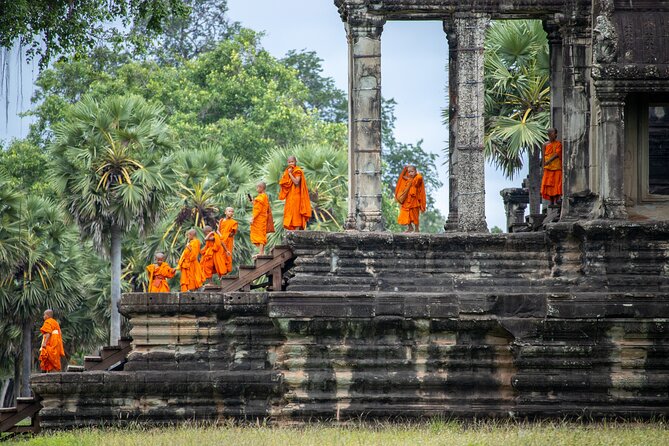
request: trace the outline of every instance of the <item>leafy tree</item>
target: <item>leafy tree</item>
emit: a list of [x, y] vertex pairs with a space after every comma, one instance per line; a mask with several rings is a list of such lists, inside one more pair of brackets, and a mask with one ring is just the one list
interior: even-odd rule
[[524, 166], [524, 158], [528, 156], [530, 183], [530, 213], [538, 213], [540, 204], [541, 160], [541, 145], [546, 139], [546, 131], [550, 124], [550, 113], [549, 58], [547, 38], [540, 20], [510, 20], [493, 22], [487, 33], [484, 58], [486, 95], [485, 100], [486, 135], [485, 140], [485, 153], [510, 179]]
[[[13, 335], [8, 340], [10, 344], [16, 341], [16, 327], [13, 331], [11, 326], [20, 327], [22, 368], [21, 395], [30, 396], [29, 379], [33, 361], [33, 334], [38, 316], [47, 308], [51, 308], [62, 315], [75, 310], [84, 299], [84, 289], [79, 277], [85, 267], [81, 261], [81, 253], [77, 245], [77, 235], [67, 223], [61, 210], [53, 200], [30, 196], [21, 200], [19, 220], [16, 221], [18, 228], [17, 241], [20, 248], [15, 255], [13, 264], [9, 270], [3, 270], [0, 286], [0, 314], [6, 331]], [[16, 347], [4, 345], [2, 350], [17, 351]]]
[[287, 66], [293, 68], [297, 71], [298, 79], [308, 88], [308, 94], [305, 103], [305, 109], [312, 109], [317, 111], [323, 121], [345, 123], [347, 120], [348, 114], [346, 93], [340, 89], [336, 87], [333, 79], [322, 75], [323, 70], [322, 65], [323, 60], [313, 51], [308, 51], [304, 50], [300, 51], [290, 50], [281, 61]]
[[[63, 62], [39, 75], [36, 99], [44, 101], [33, 110], [38, 120], [35, 130], [35, 139], [49, 140], [48, 126], [63, 119], [64, 105], [78, 101], [83, 91], [99, 100], [112, 95], [131, 93], [162, 102], [165, 107], [166, 120], [179, 139], [178, 144], [185, 149], [217, 144], [228, 159], [237, 156], [255, 164], [264, 157], [266, 151], [276, 147], [307, 143], [345, 145], [346, 128], [344, 124], [323, 122], [315, 112], [303, 109], [308, 90], [296, 77], [294, 71], [275, 59], [260, 46], [258, 33], [243, 29], [211, 51], [206, 52], [178, 67], [162, 66], [154, 62], [130, 62], [117, 65], [117, 60], [102, 51], [89, 61]], [[111, 75], [104, 71], [110, 65]], [[72, 84], [64, 89], [62, 82]]]
[[135, 47], [128, 49], [135, 54], [147, 55], [162, 64], [173, 65], [178, 65], [203, 53], [212, 50], [221, 42], [229, 39], [240, 30], [240, 25], [236, 22], [231, 22], [227, 16], [227, 0], [182, 0], [190, 9], [190, 14], [184, 15], [173, 15], [166, 20], [161, 32], [152, 39], [146, 39], [147, 21], [138, 22], [130, 33], [131, 41]]
[[51, 194], [51, 189], [49, 184], [43, 173], [44, 166], [48, 164], [48, 155], [36, 145], [29, 140], [13, 140], [6, 149], [0, 151], [0, 170], [5, 173], [7, 182], [5, 187], [18, 189], [32, 193], [36, 193]]
[[41, 68], [45, 68], [54, 56], [72, 54], [81, 54], [93, 47], [100, 38], [105, 35], [105, 24], [120, 20], [125, 24], [140, 22], [148, 34], [163, 32], [165, 21], [174, 16], [186, 16], [189, 11], [183, 0], [115, 0], [102, 2], [98, 0], [13, 0], [0, 2], [0, 46], [10, 48], [18, 38], [22, 46], [29, 47], [28, 56], [39, 56]]
[[52, 181], [66, 208], [83, 233], [91, 238], [97, 250], [111, 254], [111, 343], [116, 346], [120, 333], [120, 316], [117, 306], [120, 299], [121, 275], [121, 245], [124, 234], [135, 227], [142, 234], [152, 227], [158, 219], [170, 192], [170, 182], [161, 170], [158, 160], [161, 152], [172, 148], [168, 129], [162, 118], [163, 110], [161, 106], [148, 103], [138, 96], [112, 96], [99, 103], [89, 96], [69, 109], [64, 122], [55, 128], [56, 139], [51, 149], [53, 158]]

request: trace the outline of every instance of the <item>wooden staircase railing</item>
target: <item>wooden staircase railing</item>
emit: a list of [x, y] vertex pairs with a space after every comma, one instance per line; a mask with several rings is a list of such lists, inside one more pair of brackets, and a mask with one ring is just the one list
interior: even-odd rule
[[[33, 397], [18, 397], [16, 407], [0, 408], [0, 433], [40, 433], [39, 412], [42, 407], [39, 398]], [[27, 418], [30, 418], [30, 425], [21, 425], [17, 424]]]
[[254, 281], [264, 276], [269, 276], [271, 279], [268, 284], [268, 289], [276, 291], [280, 291], [283, 286], [283, 273], [287, 265], [294, 257], [291, 249], [287, 246], [281, 245], [276, 245], [271, 251], [269, 255], [258, 256], [252, 265], [240, 265], [238, 275], [231, 275], [223, 276], [221, 286], [210, 285], [205, 287], [206, 290], [225, 292], [246, 291], [250, 290]]

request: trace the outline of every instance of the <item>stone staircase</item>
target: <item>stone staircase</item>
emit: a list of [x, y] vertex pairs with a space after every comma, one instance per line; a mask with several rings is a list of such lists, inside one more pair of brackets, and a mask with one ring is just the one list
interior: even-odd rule
[[[40, 423], [39, 412], [42, 407], [39, 398], [31, 397], [18, 397], [16, 407], [0, 408], [0, 433], [36, 433], [40, 432]], [[30, 425], [20, 425], [19, 423], [28, 418], [30, 419]]]
[[260, 288], [265, 286], [274, 291], [280, 291], [284, 288], [283, 283], [283, 271], [292, 265], [293, 253], [289, 246], [278, 245], [272, 248], [269, 255], [262, 255], [257, 257], [252, 265], [240, 265], [238, 275], [229, 275], [222, 277], [222, 286], [206, 286], [204, 290], [211, 291], [219, 291], [223, 293], [239, 291], [250, 291], [256, 281], [264, 276], [268, 276], [269, 280], [258, 285]]
[[84, 356], [84, 365], [80, 366], [68, 365], [67, 372], [78, 372], [106, 370], [108, 371], [121, 370], [124, 363], [126, 362], [127, 356], [132, 350], [132, 338], [120, 338], [118, 346], [106, 346], [102, 348], [99, 355]]

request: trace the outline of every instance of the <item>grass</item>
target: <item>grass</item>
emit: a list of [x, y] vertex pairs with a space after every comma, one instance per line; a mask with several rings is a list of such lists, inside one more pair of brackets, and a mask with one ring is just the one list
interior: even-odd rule
[[565, 422], [550, 422], [522, 423], [489, 421], [468, 423], [436, 420], [428, 423], [414, 424], [393, 424], [389, 423], [348, 425], [312, 424], [299, 427], [279, 427], [260, 424], [255, 426], [228, 424], [216, 426], [198, 425], [185, 425], [161, 428], [148, 428], [139, 426], [103, 429], [95, 428], [57, 432], [48, 432], [32, 437], [15, 438], [4, 444], [52, 446], [89, 445], [121, 446], [132, 445], [160, 445], [171, 446], [190, 445], [203, 446], [214, 445], [253, 446], [276, 445], [375, 445], [392, 446], [409, 445], [413, 446], [450, 445], [485, 446], [545, 445], [626, 446], [664, 446], [669, 444], [669, 430], [664, 422], [632, 423], [598, 423], [584, 424]]

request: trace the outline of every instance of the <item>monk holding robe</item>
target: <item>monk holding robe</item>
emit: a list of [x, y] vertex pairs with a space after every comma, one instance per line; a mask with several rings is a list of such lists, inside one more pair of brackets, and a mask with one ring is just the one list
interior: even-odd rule
[[562, 195], [562, 146], [561, 142], [557, 140], [557, 129], [551, 128], [548, 132], [549, 141], [543, 145], [543, 169], [544, 169], [541, 187], [541, 194], [543, 199], [550, 201], [550, 204], [556, 204], [560, 199]]
[[285, 200], [283, 227], [288, 230], [305, 230], [308, 221], [311, 217], [312, 209], [308, 190], [305, 177], [302, 169], [297, 165], [296, 156], [289, 156], [287, 160], [288, 165], [282, 177], [279, 182], [280, 189], [279, 196], [279, 200]]
[[225, 274], [226, 274], [232, 271], [233, 254], [234, 244], [234, 237], [238, 230], [238, 222], [233, 219], [234, 213], [234, 209], [228, 206], [225, 210], [225, 216], [219, 221], [218, 230], [222, 242], [225, 249]]
[[263, 182], [259, 182], [256, 187], [258, 194], [252, 201], [253, 205], [252, 217], [250, 223], [250, 238], [252, 243], [259, 248], [259, 252], [254, 258], [258, 255], [264, 255], [264, 248], [267, 243], [267, 232], [269, 215], [271, 211], [268, 197], [265, 192], [266, 188], [266, 184]]
[[424, 183], [422, 175], [418, 173], [415, 166], [407, 165], [401, 173], [396, 186], [395, 195], [396, 200], [400, 203], [400, 209], [398, 219], [398, 224], [407, 226], [407, 232], [419, 232], [419, 214], [426, 211], [426, 195]]
[[40, 330], [43, 336], [41, 345], [39, 358], [41, 370], [45, 372], [57, 372], [61, 370], [61, 357], [65, 356], [62, 339], [62, 335], [60, 327], [57, 321], [53, 317], [53, 310], [47, 309], [43, 315], [44, 322]]
[[192, 229], [187, 232], [188, 243], [181, 256], [178, 264], [178, 268], [181, 272], [180, 283], [182, 292], [187, 291], [191, 291], [199, 289], [205, 283], [205, 278], [198, 257], [200, 253], [201, 245], [200, 240], [196, 238], [196, 230]]
[[205, 226], [203, 230], [205, 237], [205, 244], [201, 251], [201, 265], [206, 280], [211, 280], [215, 272], [221, 278], [226, 272], [225, 248], [224, 248], [219, 234], [214, 231], [211, 226]]
[[149, 280], [148, 292], [155, 293], [170, 292], [170, 288], [167, 279], [175, 277], [176, 269], [170, 267], [165, 261], [165, 255], [161, 252], [155, 253], [155, 263], [148, 266], [146, 268]]

